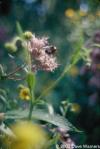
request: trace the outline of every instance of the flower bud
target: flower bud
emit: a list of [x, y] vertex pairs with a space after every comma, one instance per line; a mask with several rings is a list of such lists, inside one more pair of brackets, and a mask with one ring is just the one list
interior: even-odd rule
[[23, 35], [26, 40], [30, 40], [32, 37], [33, 36], [31, 32], [30, 31], [26, 31]]
[[12, 51], [12, 53], [17, 51], [17, 46], [16, 48], [15, 44], [8, 42], [5, 44], [5, 48], [7, 48], [11, 53]]

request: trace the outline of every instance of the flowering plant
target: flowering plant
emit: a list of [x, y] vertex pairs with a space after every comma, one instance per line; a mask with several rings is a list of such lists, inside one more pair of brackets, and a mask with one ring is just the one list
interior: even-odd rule
[[[16, 55], [14, 57], [13, 55], [18, 49], [22, 49], [20, 56], [21, 64], [16, 69], [11, 72], [7, 74], [4, 70], [2, 64], [0, 67], [1, 72], [0, 77], [1, 81], [5, 81], [10, 80], [14, 81], [19, 80], [24, 83], [24, 81], [26, 85], [19, 85], [18, 89], [19, 91], [19, 97], [22, 101], [20, 109], [18, 104], [12, 109], [10, 103], [6, 100], [5, 100], [7, 108], [6, 112], [0, 114], [0, 118], [2, 122], [0, 127], [0, 131], [3, 132], [1, 138], [7, 143], [1, 145], [5, 148], [14, 149], [20, 148], [18, 149], [35, 149], [50, 148], [54, 145], [57, 148], [59, 148], [58, 142], [65, 143], [69, 145], [74, 145], [74, 143], [69, 136], [68, 131], [74, 131], [79, 132], [79, 130], [72, 125], [64, 116], [66, 115], [67, 109], [70, 106], [73, 111], [76, 109], [77, 111], [81, 108], [76, 104], [67, 103], [63, 102], [61, 107], [61, 111], [62, 115], [59, 115], [55, 113], [53, 106], [43, 99], [46, 93], [52, 90], [59, 82], [73, 67], [81, 58], [88, 57], [89, 55], [85, 49], [81, 50], [83, 42], [81, 39], [80, 42], [75, 49], [75, 50], [71, 56], [69, 62], [64, 69], [58, 78], [37, 97], [36, 97], [35, 93], [35, 89], [37, 81], [36, 77], [38, 72], [38, 71], [53, 72], [61, 65], [57, 61], [56, 56], [57, 48], [49, 43], [47, 37], [38, 38], [33, 34], [29, 31], [23, 32], [21, 27], [19, 23], [17, 23], [18, 36], [11, 41], [6, 43], [5, 46], [9, 51], [10, 58], [15, 59]], [[5, 127], [6, 123], [5, 122], [7, 119], [12, 121], [9, 127]], [[41, 126], [35, 124], [37, 121], [37, 119]], [[39, 121], [45, 121], [44, 125]], [[1, 90], [4, 97], [6, 94]]]

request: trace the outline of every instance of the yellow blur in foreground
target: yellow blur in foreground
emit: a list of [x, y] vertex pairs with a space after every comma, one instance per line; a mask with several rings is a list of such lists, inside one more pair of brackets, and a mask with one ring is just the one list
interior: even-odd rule
[[13, 139], [12, 138], [11, 143], [12, 141], [10, 149], [44, 149], [46, 148], [47, 140], [47, 136], [44, 130], [38, 125], [34, 124], [30, 122], [26, 122], [26, 121], [24, 122], [19, 122], [15, 124], [12, 126], [12, 130], [15, 135], [15, 139]]

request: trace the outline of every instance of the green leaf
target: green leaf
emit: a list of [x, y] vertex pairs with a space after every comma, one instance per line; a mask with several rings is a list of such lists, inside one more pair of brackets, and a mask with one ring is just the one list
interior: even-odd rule
[[6, 98], [2, 95], [0, 95], [0, 100], [4, 103], [6, 104], [7, 102]]
[[20, 37], [23, 37], [23, 31], [21, 26], [19, 22], [16, 22], [16, 25], [17, 31]]
[[[52, 124], [58, 127], [60, 127], [68, 131], [72, 131], [81, 132], [71, 124], [67, 119], [62, 116], [58, 114], [50, 114], [45, 110], [39, 109], [35, 109], [34, 111], [33, 109], [32, 115], [32, 119], [35, 119], [44, 121]], [[16, 111], [7, 112], [5, 116], [6, 119], [26, 119], [27, 114], [28, 116], [28, 111], [26, 110], [21, 111], [23, 110], [14, 110]]]
[[27, 80], [28, 86], [31, 90], [34, 89], [36, 81], [35, 74], [31, 72], [27, 74]]
[[15, 137], [14, 133], [12, 131], [9, 127], [5, 126], [5, 124], [3, 122], [0, 126], [0, 132], [2, 132], [4, 134], [8, 136]]
[[77, 130], [67, 119], [62, 116], [58, 114], [50, 114], [46, 111], [40, 110], [34, 110], [32, 114], [32, 116], [33, 118], [45, 121], [55, 125], [64, 129], [72, 131], [76, 131]]
[[7, 94], [5, 90], [1, 89], [0, 90], [0, 101], [4, 103], [8, 108], [9, 106], [9, 104]]
[[2, 65], [0, 63], [0, 76], [4, 75], [4, 69]]

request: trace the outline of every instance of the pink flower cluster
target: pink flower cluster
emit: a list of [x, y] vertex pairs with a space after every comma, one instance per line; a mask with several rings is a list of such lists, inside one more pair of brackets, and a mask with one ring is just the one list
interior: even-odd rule
[[30, 51], [32, 59], [34, 64], [33, 65], [33, 71], [36, 70], [38, 70], [51, 71], [51, 72], [55, 70], [58, 66], [56, 59], [57, 58], [53, 55], [55, 54], [48, 54], [46, 51], [47, 47], [49, 51], [50, 50], [50, 46], [51, 47], [48, 42], [48, 38], [43, 38], [45, 37], [41, 38], [36, 38], [34, 34], [32, 37], [28, 42], [28, 50]]

